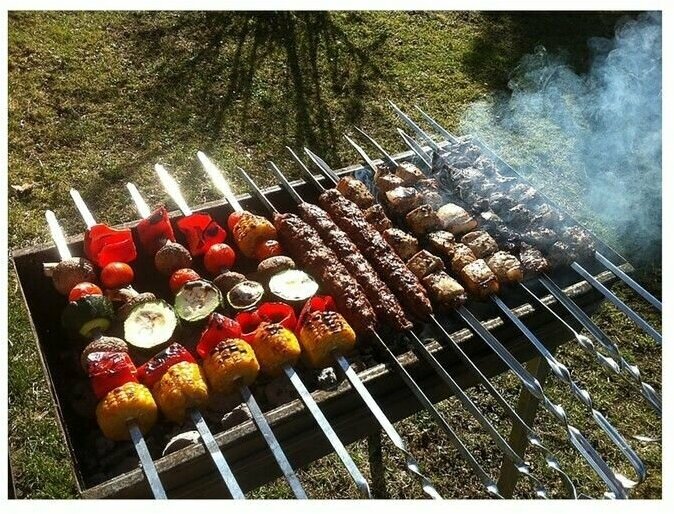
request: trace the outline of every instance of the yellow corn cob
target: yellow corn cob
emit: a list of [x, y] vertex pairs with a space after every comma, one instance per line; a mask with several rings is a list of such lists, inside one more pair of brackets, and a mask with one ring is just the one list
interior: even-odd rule
[[208, 389], [203, 372], [200, 366], [196, 363], [183, 361], [171, 366], [153, 386], [152, 392], [159, 408], [168, 419], [180, 425], [184, 420], [187, 409], [194, 407], [199, 408], [207, 404], [208, 400]]
[[210, 385], [215, 392], [225, 394], [235, 391], [238, 387], [237, 381], [240, 379], [243, 384], [250, 385], [256, 378], [260, 368], [254, 352], [250, 345], [242, 339], [231, 338], [221, 342], [214, 348], [204, 361], [204, 371]]
[[262, 241], [277, 238], [277, 233], [272, 223], [265, 218], [245, 211], [233, 229], [233, 237], [242, 253], [252, 259], [256, 246]]
[[143, 435], [150, 430], [157, 420], [157, 406], [149, 388], [139, 383], [129, 382], [110, 391], [99, 403], [96, 409], [96, 415], [99, 426], [106, 437], [116, 441], [126, 440], [130, 439], [127, 421], [132, 419], [136, 421]]
[[334, 350], [341, 354], [345, 354], [352, 350], [355, 345], [356, 339], [355, 333], [343, 317], [339, 313], [332, 311], [315, 311], [309, 315], [300, 332], [299, 342], [301, 346], [303, 362], [309, 367], [322, 368], [330, 365], [334, 360], [331, 354]]
[[261, 372], [270, 376], [277, 376], [281, 373], [283, 365], [287, 364], [294, 365], [300, 356], [301, 350], [299, 343], [293, 332], [279, 324], [271, 323], [263, 323], [258, 328], [251, 344], [260, 365]]

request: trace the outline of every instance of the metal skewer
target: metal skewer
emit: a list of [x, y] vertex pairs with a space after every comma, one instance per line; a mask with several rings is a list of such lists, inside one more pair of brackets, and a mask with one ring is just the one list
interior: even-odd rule
[[[195, 409], [191, 409], [190, 414], [201, 437], [203, 442], [226, 485], [233, 499], [245, 499], [244, 494], [233, 475], [231, 470], [220, 450], [201, 413]], [[71, 195], [75, 201], [78, 209], [87, 223], [91, 222], [93, 225], [88, 225], [88, 229], [96, 223], [86, 204], [77, 190], [71, 189]]]
[[[545, 394], [540, 384], [512, 355], [464, 306], [456, 310], [461, 319], [478, 335], [487, 343], [497, 355], [515, 374], [530, 394], [540, 400], [545, 409], [565, 428], [569, 440], [610, 489], [610, 496], [618, 498], [627, 498], [627, 493], [624, 486], [586, 438], [582, 435], [578, 429], [570, 424], [565, 411], [561, 405], [553, 404]], [[314, 162], [328, 175], [336, 178], [336, 174], [324, 161], [307, 149], [305, 149]], [[430, 318], [436, 326], [442, 329], [442, 325], [433, 314]]]
[[[506, 316], [525, 336], [533, 345], [549, 366], [555, 378], [568, 385], [574, 398], [581, 402], [588, 410], [593, 419], [602, 430], [606, 433], [617, 448], [629, 462], [637, 476], [636, 484], [642, 483], [646, 476], [646, 470], [644, 464], [624, 438], [605, 416], [594, 407], [592, 399], [588, 391], [582, 388], [574, 381], [568, 368], [556, 359], [548, 349], [533, 333], [507, 306], [498, 296], [492, 294], [491, 299]], [[384, 155], [387, 161], [393, 166], [399, 166], [398, 162], [394, 159], [371, 137], [365, 131], [358, 129], [360, 133], [376, 146]], [[353, 141], [346, 136], [349, 141], [370, 166], [374, 172], [376, 168], [374, 163], [364, 150]]]
[[[300, 499], [307, 499], [306, 494], [289, 462], [248, 386], [240, 384], [239, 391], [248, 407], [254, 422], [266, 442], [292, 490], [295, 496]], [[162, 173], [164, 185], [170, 184], [171, 190], [169, 194], [178, 205], [187, 206], [177, 183], [164, 168]], [[221, 451], [212, 435], [208, 438], [202, 438], [207, 445], [213, 459], [216, 464], [220, 463], [219, 469], [223, 464], [228, 468]], [[127, 183], [129, 191], [135, 190], [136, 194], [132, 194], [133, 199], [140, 214], [144, 211], [148, 213], [144, 217], [149, 216], [150, 210], [145, 201], [133, 184]], [[204, 421], [203, 425], [206, 430], [209, 430]], [[193, 411], [200, 416], [199, 412]], [[190, 214], [193, 212], [188, 208]]]
[[[150, 454], [144, 437], [136, 421], [130, 419], [127, 423], [132, 443], [139, 458], [142, 469], [148, 481], [150, 488], [155, 499], [167, 499], [167, 495], [159, 477], [157, 470]], [[50, 230], [51, 236], [58, 250], [61, 260], [71, 259], [72, 255], [69, 249], [63, 232], [59, 224], [53, 211], [47, 210], [45, 214]]]
[[[296, 390], [301, 400], [314, 419], [344, 465], [363, 497], [372, 498], [369, 485], [359, 470], [343, 444], [307, 389], [299, 376], [291, 366], [284, 365], [284, 372]], [[203, 152], [199, 152], [198, 156], [204, 168], [211, 177], [219, 175], [223, 180], [217, 179], [213, 181], [230, 205], [237, 211], [243, 211], [243, 209], [217, 168]], [[265, 206], [275, 212], [275, 209], [263, 194], [260, 200], [266, 202]], [[239, 168], [244, 178], [250, 179], [246, 173]]]

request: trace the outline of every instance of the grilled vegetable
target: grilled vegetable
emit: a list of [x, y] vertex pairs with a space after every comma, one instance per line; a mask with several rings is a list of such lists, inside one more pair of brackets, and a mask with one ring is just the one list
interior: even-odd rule
[[76, 301], [86, 296], [102, 296], [102, 291], [97, 285], [90, 282], [81, 282], [72, 288], [68, 296], [68, 300], [71, 302]]
[[227, 300], [230, 306], [237, 310], [245, 310], [254, 308], [261, 300], [264, 294], [264, 287], [260, 283], [253, 281], [247, 280], [239, 283], [229, 290], [227, 296]]
[[95, 282], [96, 276], [92, 263], [86, 259], [82, 258], [71, 258], [60, 261], [55, 267], [52, 272], [52, 280], [57, 291], [63, 295], [68, 295], [74, 286], [83, 282]]
[[194, 362], [183, 361], [169, 368], [152, 388], [152, 392], [158, 406], [166, 417], [173, 422], [180, 424], [184, 421], [187, 410], [191, 408], [200, 408], [206, 405], [209, 399], [206, 378], [201, 366]]
[[219, 342], [229, 339], [236, 339], [241, 338], [242, 329], [238, 322], [215, 311], [210, 317], [207, 325], [202, 332], [196, 349], [198, 354], [204, 359]]
[[294, 269], [296, 266], [294, 261], [289, 257], [280, 255], [267, 258], [263, 260], [258, 264], [257, 271], [261, 277], [267, 278], [288, 269]]
[[187, 249], [178, 243], [169, 241], [155, 254], [154, 261], [156, 269], [161, 273], [168, 276], [179, 269], [192, 267], [192, 257]]
[[217, 276], [213, 281], [215, 285], [219, 288], [224, 297], [226, 297], [228, 292], [236, 285], [246, 280], [246, 276], [240, 273], [231, 271], [227, 271]]
[[109, 289], [116, 289], [128, 286], [133, 282], [134, 276], [133, 269], [128, 264], [121, 262], [113, 262], [108, 264], [101, 270], [100, 279], [102, 284]]
[[147, 387], [135, 382], [128, 382], [107, 393], [96, 409], [97, 422], [105, 437], [117, 441], [122, 441], [130, 438], [127, 422], [132, 419], [138, 424], [140, 431], [144, 434], [148, 432], [157, 421], [157, 406], [151, 393]]
[[300, 330], [299, 341], [302, 351], [303, 362], [308, 366], [314, 368], [323, 368], [331, 364], [334, 359], [332, 355], [333, 350], [341, 354], [345, 354], [351, 351], [355, 345], [356, 339], [356, 334], [341, 315], [334, 311], [314, 311], [307, 316]]
[[204, 255], [212, 245], [224, 242], [227, 236], [227, 232], [209, 215], [204, 213], [194, 213], [178, 220], [177, 224], [180, 230], [186, 238], [189, 252], [192, 256]]
[[290, 305], [279, 302], [267, 302], [260, 305], [260, 307], [253, 311], [247, 311], [241, 312], [236, 315], [236, 321], [241, 328], [241, 338], [247, 342], [252, 344], [259, 326], [263, 323], [268, 323], [279, 324], [290, 330], [295, 330], [297, 324], [297, 320], [294, 309]]
[[154, 256], [158, 250], [162, 248], [167, 241], [175, 241], [175, 236], [165, 207], [162, 206], [157, 209], [148, 217], [140, 221], [136, 228], [142, 247], [149, 255]]
[[82, 352], [80, 360], [81, 366], [86, 373], [88, 369], [88, 355], [95, 353], [128, 353], [128, 347], [125, 341], [116, 337], [102, 336], [92, 341], [86, 346]]
[[136, 258], [137, 254], [131, 230], [129, 228], [121, 229], [115, 229], [103, 224], [97, 224], [86, 230], [84, 244], [84, 251], [86, 256], [101, 269], [111, 262], [133, 262]]
[[254, 381], [258, 374], [260, 367], [252, 347], [241, 339], [231, 338], [218, 343], [204, 360], [204, 371], [210, 385], [215, 392], [225, 394], [233, 392], [239, 387], [239, 383], [249, 385]]
[[242, 253], [249, 258], [253, 258], [258, 244], [263, 241], [277, 239], [277, 232], [273, 225], [265, 218], [246, 211], [240, 217], [233, 230], [233, 236]]
[[131, 346], [144, 351], [157, 349], [169, 341], [177, 325], [177, 318], [171, 306], [166, 301], [154, 299], [156, 300], [145, 301], [133, 307], [124, 323], [124, 338]]
[[109, 328], [114, 314], [112, 303], [107, 297], [101, 296], [85, 296], [74, 302], [70, 302], [63, 311], [61, 320], [63, 325], [67, 330], [78, 333], [85, 338], [91, 338], [97, 331], [104, 332]]
[[276, 274], [269, 280], [269, 289], [271, 293], [285, 302], [304, 302], [318, 291], [318, 285], [314, 279], [306, 273], [300, 270], [294, 269], [289, 269]]
[[299, 343], [295, 335], [292, 331], [280, 324], [264, 322], [258, 327], [252, 340], [251, 344], [259, 363], [261, 372], [266, 375], [273, 376], [278, 376], [281, 372], [284, 365], [294, 365], [300, 356], [301, 350]]
[[199, 321], [207, 317], [222, 305], [222, 296], [220, 290], [211, 282], [204, 280], [198, 280], [185, 283], [176, 295], [174, 304], [175, 308], [175, 313], [182, 319], [189, 322]]
[[260, 261], [273, 257], [283, 255], [283, 248], [279, 241], [272, 239], [260, 242], [256, 247], [254, 251], [254, 256], [255, 260]]
[[204, 256], [204, 266], [211, 275], [217, 275], [232, 268], [236, 258], [234, 250], [227, 243], [218, 243], [212, 245], [206, 252]]
[[89, 354], [86, 359], [87, 367], [87, 373], [90, 380], [95, 395], [99, 400], [105, 397], [111, 391], [128, 382], [137, 382], [137, 370], [130, 357], [126, 352], [95, 352]]
[[[117, 316], [120, 320], [125, 321], [129, 314], [136, 306], [149, 301], [154, 301], [156, 298], [154, 294], [149, 292], [138, 293], [133, 290], [134, 295], [123, 304], [117, 311]], [[125, 291], [122, 289], [118, 291]]]
[[197, 272], [190, 268], [183, 268], [174, 272], [171, 276], [169, 282], [169, 287], [174, 295], [178, 292], [183, 285], [188, 282], [198, 280], [201, 278]]

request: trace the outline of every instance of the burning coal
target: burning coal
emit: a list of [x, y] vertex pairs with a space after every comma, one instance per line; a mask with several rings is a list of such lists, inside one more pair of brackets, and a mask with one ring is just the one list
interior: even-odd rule
[[467, 111], [462, 121], [461, 132], [477, 135], [527, 176], [530, 180], [553, 198], [563, 204], [631, 260], [658, 265], [661, 261], [661, 201], [662, 43], [661, 14], [648, 13], [618, 22], [613, 39], [593, 38], [588, 41], [592, 59], [585, 73], [577, 74], [562, 56], [550, 54], [543, 46], [523, 58], [513, 71], [508, 85], [509, 91], [473, 104]]

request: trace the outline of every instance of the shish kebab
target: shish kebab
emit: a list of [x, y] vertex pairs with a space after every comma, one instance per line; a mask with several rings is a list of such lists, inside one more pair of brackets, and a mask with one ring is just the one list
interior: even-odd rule
[[[656, 298], [631, 277], [598, 251], [594, 251], [594, 256], [598, 261], [622, 280], [650, 304], [660, 311], [662, 311], [662, 304], [660, 300]], [[415, 105], [415, 107], [426, 121], [444, 137], [450, 142], [455, 143], [459, 141], [451, 134], [435, 120], [419, 107]], [[520, 174], [505, 162], [489, 148], [485, 148], [487, 152], [496, 160], [509, 169], [516, 175], [523, 178]]]
[[[143, 435], [143, 431], [153, 424], [152, 419], [156, 419], [156, 412], [157, 408], [147, 388], [141, 384], [130, 382], [129, 385], [124, 384], [108, 392], [101, 400], [102, 405], [105, 401], [112, 406], [113, 402], [121, 415], [127, 412], [133, 412], [134, 416], [124, 420], [128, 430], [129, 437], [139, 458], [141, 467], [155, 499], [168, 499]], [[64, 234], [53, 211], [49, 210], [45, 213], [52, 239], [57, 248], [62, 263], [73, 259]], [[99, 423], [111, 424], [112, 422], [101, 419], [100, 416], [117, 417], [110, 408], [104, 409], [101, 406], [99, 416]], [[146, 398], [148, 402], [144, 402], [148, 408], [139, 408], [138, 402], [140, 397]], [[142, 429], [137, 418], [139, 416], [143, 416]], [[135, 392], [129, 388], [130, 387], [138, 388]], [[124, 394], [119, 392], [125, 387]]]
[[[610, 496], [618, 498], [627, 498], [627, 493], [624, 486], [586, 438], [578, 429], [570, 424], [565, 411], [561, 406], [553, 403], [546, 395], [537, 379], [529, 372], [522, 365], [471, 313], [461, 306], [457, 309], [464, 321], [498, 356], [515, 374], [526, 389], [534, 396], [540, 400], [543, 406], [559, 423], [565, 430], [570, 441], [610, 489]], [[373, 238], [381, 237], [376, 227], [365, 222], [365, 215], [358, 206], [341, 195], [338, 190], [332, 189], [329, 197], [324, 197], [322, 203], [338, 224], [342, 223], [357, 245], [365, 251]], [[329, 166], [319, 157], [309, 150], [304, 148], [308, 155], [319, 167], [325, 175], [337, 184], [339, 179]], [[444, 285], [452, 281], [456, 284], [450, 287], [454, 297], [461, 297], [462, 293], [457, 293], [456, 281], [448, 276], [444, 278], [441, 287], [434, 283], [434, 295], [440, 299], [448, 290]], [[445, 332], [444, 339], [451, 339], [437, 319], [432, 313], [428, 318]], [[352, 219], [360, 220], [349, 230], [348, 225], [353, 225]], [[399, 259], [391, 247], [389, 251]], [[401, 260], [402, 266], [406, 264]]]
[[[371, 498], [369, 485], [351, 457], [345, 447], [320, 409], [295, 370], [293, 366], [297, 360], [297, 356], [287, 356], [284, 362], [280, 362], [279, 366], [292, 384], [306, 407], [331, 445], [344, 465], [359, 491], [364, 497]], [[163, 166], [158, 165], [154, 168], [167, 191], [179, 207], [187, 205], [175, 180], [171, 177]], [[183, 215], [191, 214], [191, 209], [187, 208]], [[239, 209], [235, 209], [238, 213], [243, 211], [237, 203]]]
[[[223, 480], [230, 494], [233, 499], [244, 499], [245, 496], [231, 470], [215, 439], [201, 413], [197, 408], [191, 407], [188, 413], [199, 433], [203, 443]], [[81, 216], [87, 226], [87, 230], [90, 230], [92, 226], [96, 225], [92, 214], [80, 194], [76, 189], [71, 189], [70, 194]]]
[[[328, 246], [333, 249], [340, 259], [351, 264], [349, 268], [356, 279], [368, 290], [366, 283], [374, 279], [383, 283], [346, 233], [342, 231], [320, 207], [305, 202], [274, 163], [270, 163], [271, 168], [293, 199], [297, 202], [300, 215], [310, 224], [314, 226]], [[531, 444], [545, 455], [547, 465], [560, 474], [571, 496], [577, 497], [575, 488], [569, 478], [561, 469], [558, 462], [540, 442], [539, 438], [512, 408], [462, 349], [449, 338], [450, 344], [454, 345], [454, 350], [506, 412], [513, 422], [521, 428]], [[407, 329], [405, 333], [411, 340], [416, 342], [414, 349], [428, 361], [467, 409], [489, 433], [508, 458], [512, 459], [513, 450], [502, 439], [481, 413], [471, 402], [464, 391], [448, 375], [446, 371], [411, 330]], [[306, 174], [311, 175], [309, 171], [292, 149], [287, 148]], [[326, 191], [317, 181], [311, 180], [312, 184], [320, 191]], [[516, 469], [523, 465], [517, 454], [514, 461]], [[522, 468], [523, 474], [526, 475], [526, 468]]]
[[[548, 276], [544, 275], [539, 279], [541, 283], [572, 315], [599, 342], [610, 357], [614, 359], [640, 393], [654, 410], [660, 414], [662, 409], [661, 397], [650, 384], [644, 382], [637, 366], [627, 362], [621, 353], [616, 343], [609, 338]], [[425, 152], [419, 145], [402, 131], [397, 129], [405, 141], [427, 166], [432, 170], [432, 165]], [[511, 231], [501, 228], [495, 216], [491, 216], [489, 212], [477, 214], [495, 228], [497, 237], [501, 231], [506, 234], [506, 243], [510, 244], [513, 239]], [[401, 111], [396, 111], [427, 143], [433, 148], [440, 149], [425, 132]], [[417, 108], [433, 126], [442, 130], [443, 135], [448, 134], [450, 142], [457, 140], [418, 107]], [[605, 358], [595, 351], [596, 357], [605, 369], [615, 372], [616, 366]], [[591, 349], [586, 340], [578, 340], [586, 351]], [[507, 164], [502, 164], [510, 168]], [[592, 276], [592, 280], [597, 281]], [[541, 271], [545, 271], [544, 267]]]
[[[248, 407], [252, 418], [259, 431], [266, 443], [296, 498], [305, 500], [307, 496], [299, 480], [264, 415], [251, 390], [241, 378], [233, 381], [233, 388], [238, 390], [241, 396]], [[133, 200], [139, 214], [144, 220], [151, 220], [152, 212], [135, 185], [127, 182], [126, 186]], [[178, 205], [187, 205], [183, 200], [179, 200]], [[179, 193], [176, 185], [170, 187]], [[167, 180], [165, 176], [163, 180]], [[233, 367], [231, 371], [235, 371]]]
[[[657, 342], [661, 345], [662, 339], [661, 334], [613, 293], [596, 279], [575, 260], [571, 261], [569, 266], [573, 269], [635, 323], [653, 338]], [[389, 101], [397, 115], [406, 123], [421, 137], [425, 139], [438, 158], [442, 159], [443, 151], [418, 125], [394, 104]], [[593, 248], [591, 236], [586, 230], [582, 229], [570, 233], [571, 241], [576, 248], [581, 248], [583, 252], [591, 252], [596, 255], [596, 251], [592, 252]], [[551, 256], [560, 255], [565, 261], [568, 250], [565, 243], [560, 240], [552, 245]], [[543, 228], [552, 236], [556, 235], [556, 230], [552, 230], [544, 224]], [[520, 182], [524, 187], [525, 181], [516, 171], [510, 168], [520, 178]], [[602, 255], [598, 260], [604, 264], [609, 261]], [[533, 195], [541, 195], [541, 193], [529, 187]], [[516, 212], [516, 216], [527, 216], [526, 210], [520, 213]], [[522, 196], [530, 194], [525, 185]], [[465, 183], [472, 186], [474, 177]]]
[[[429, 481], [421, 472], [418, 464], [407, 448], [406, 444], [359, 378], [341, 351], [335, 349], [330, 352], [333, 359], [342, 371], [351, 385], [359, 395], [394, 445], [405, 457], [407, 470], [419, 480], [426, 495], [432, 498], [438, 499], [442, 498]], [[202, 151], [197, 154], [204, 169], [228, 202], [235, 212], [245, 212], [242, 208], [219, 170]], [[339, 282], [348, 283], [346, 279], [348, 272], [333, 264], [328, 281], [335, 284]], [[354, 318], [357, 311], [351, 307], [349, 321], [360, 327], [367, 327], [369, 323], [368, 316], [360, 320]], [[358, 296], [361, 292], [352, 284], [350, 288], [351, 294], [356, 297], [348, 300], [357, 305], [366, 306]], [[334, 297], [340, 297], [339, 291], [333, 286], [324, 283], [329, 293]], [[283, 228], [280, 224], [275, 227], [281, 237]], [[323, 258], [318, 253], [313, 256], [317, 260]], [[246, 179], [250, 180], [243, 170], [240, 170]], [[295, 220], [288, 220], [289, 225]], [[324, 257], [331, 258], [327, 253]], [[307, 269], [312, 273], [316, 270]], [[327, 276], [323, 276], [324, 282]]]
[[[547, 348], [533, 333], [507, 306], [499, 297], [490, 290], [489, 297], [507, 317], [525, 336], [547, 362], [555, 378], [569, 386], [572, 396], [585, 406], [595, 422], [609, 437], [614, 444], [627, 459], [637, 474], [638, 484], [645, 479], [645, 466], [624, 438], [602, 413], [595, 408], [590, 393], [576, 383], [567, 367], [556, 359]], [[467, 226], [455, 233], [461, 236], [461, 243], [469, 247], [474, 263], [479, 258], [484, 258], [488, 268], [491, 268], [499, 281], [508, 284], [520, 284], [524, 276], [517, 258], [501, 250], [491, 236], [477, 225], [471, 231]], [[397, 177], [397, 170], [404, 168], [403, 176], [408, 178], [407, 184], [413, 186], [424, 179], [424, 187], [430, 188], [433, 180], [422, 178], [421, 171], [409, 163], [401, 164], [394, 159], [372, 138], [362, 130], [357, 129], [386, 156], [388, 169], [377, 166], [362, 148], [346, 135], [347, 140], [366, 161], [376, 176], [375, 184], [382, 184], [384, 178], [391, 175]], [[452, 204], [439, 205], [445, 200], [436, 195], [430, 197], [438, 200], [436, 205], [424, 210], [426, 221], [422, 224], [415, 215], [423, 206], [417, 207], [406, 213], [406, 218], [416, 235], [430, 239], [440, 233], [434, 230], [440, 227], [440, 217], [435, 212], [437, 206], [441, 210]], [[442, 255], [437, 248], [431, 248], [427, 256], [431, 262], [433, 254], [442, 260]], [[471, 218], [467, 215], [462, 215], [467, 221]], [[458, 270], [459, 274], [463, 279], [462, 270]], [[509, 265], [502, 270], [504, 263]], [[387, 200], [385, 192], [380, 191]]]

